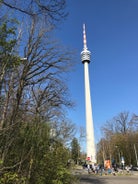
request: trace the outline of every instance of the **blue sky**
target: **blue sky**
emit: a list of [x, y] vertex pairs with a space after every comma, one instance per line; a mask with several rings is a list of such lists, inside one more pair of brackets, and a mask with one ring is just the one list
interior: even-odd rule
[[64, 44], [72, 48], [77, 50], [76, 58], [77, 60], [77, 64], [74, 71], [70, 73], [68, 84], [72, 98], [76, 104], [75, 110], [69, 111], [69, 117], [78, 127], [81, 126], [85, 128], [85, 112], [84, 89], [84, 80], [83, 65], [81, 64], [80, 53], [83, 49], [82, 32], [82, 24], [86, 23], [87, 43], [88, 48], [92, 53], [91, 62], [89, 65], [92, 103], [96, 142], [98, 142], [102, 135], [100, 128], [106, 121], [111, 119], [115, 116], [124, 111], [129, 111], [130, 115], [134, 113], [138, 114], [138, 0], [67, 0], [67, 8], [69, 12], [69, 15], [67, 19], [58, 30], [57, 34]]

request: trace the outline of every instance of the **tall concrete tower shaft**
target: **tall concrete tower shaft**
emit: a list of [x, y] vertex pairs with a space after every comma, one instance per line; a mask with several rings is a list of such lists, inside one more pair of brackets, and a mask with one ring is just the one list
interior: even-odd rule
[[82, 52], [81, 53], [81, 58], [82, 62], [84, 65], [84, 73], [85, 91], [85, 100], [86, 118], [86, 138], [87, 144], [86, 142], [87, 152], [87, 160], [89, 160], [93, 163], [96, 163], [96, 153], [94, 137], [94, 127], [93, 122], [92, 109], [91, 98], [90, 89], [89, 74], [89, 70], [88, 66], [90, 62], [90, 59], [91, 53], [87, 48], [86, 34], [85, 29], [85, 23], [83, 26], [83, 39], [84, 47]]

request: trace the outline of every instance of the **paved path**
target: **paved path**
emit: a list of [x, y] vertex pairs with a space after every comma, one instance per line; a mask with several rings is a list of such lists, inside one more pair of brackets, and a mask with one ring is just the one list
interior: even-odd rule
[[81, 178], [80, 180], [80, 184], [138, 184], [138, 176], [101, 176], [85, 175], [81, 175], [80, 178]]
[[99, 176], [101, 175], [88, 174], [87, 170], [81, 169], [83, 168], [79, 168], [74, 170], [73, 174], [79, 177], [80, 179], [80, 184], [138, 184], [138, 173], [137, 171], [132, 173], [132, 175], [117, 175], [115, 176], [111, 175], [107, 175]]

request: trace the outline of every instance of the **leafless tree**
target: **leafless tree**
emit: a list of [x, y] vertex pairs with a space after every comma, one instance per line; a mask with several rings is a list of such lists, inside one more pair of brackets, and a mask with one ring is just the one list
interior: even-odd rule
[[55, 22], [60, 21], [67, 16], [67, 14], [65, 10], [66, 4], [66, 0], [30, 0], [26, 1], [26, 0], [19, 1], [17, 0], [2, 0], [1, 3], [1, 5], [8, 7], [10, 9], [16, 10], [14, 11], [31, 17], [35, 17], [40, 18], [44, 23], [44, 21], [49, 22], [55, 25]]
[[132, 122], [131, 120], [132, 127], [134, 125], [137, 129], [135, 130], [138, 130], [138, 115], [134, 114], [132, 116]]
[[[67, 88], [65, 84], [63, 79], [62, 74], [67, 72], [71, 66], [72, 52], [65, 48], [60, 46], [54, 41], [50, 39], [51, 26], [46, 29], [45, 26], [37, 22], [35, 17], [28, 26], [28, 31], [26, 37], [27, 42], [24, 49], [24, 56], [27, 60], [23, 60], [18, 68], [14, 69], [12, 75], [10, 72], [10, 76], [12, 76], [10, 84], [9, 89], [11, 89], [10, 92], [13, 91], [12, 99], [10, 105], [12, 110], [9, 124], [14, 124], [15, 120], [18, 113], [23, 106], [23, 104], [29, 104], [33, 107], [37, 101], [36, 109], [38, 110], [38, 106], [42, 105], [42, 100], [44, 104], [44, 97], [45, 99], [45, 104], [47, 101], [47, 108], [52, 106], [53, 110], [53, 116], [56, 108], [58, 114], [58, 111], [63, 105], [67, 106], [71, 106], [71, 102], [67, 96]], [[37, 92], [39, 96], [39, 103], [38, 101], [38, 97], [36, 93]], [[31, 111], [35, 111], [31, 108], [30, 109]], [[48, 108], [47, 112], [50, 112]], [[32, 100], [29, 99], [31, 96]], [[7, 113], [2, 113], [5, 114]]]
[[106, 122], [104, 126], [103, 125], [102, 129], [105, 134], [105, 135], [109, 135], [109, 138], [112, 134], [116, 133], [120, 133], [125, 134], [131, 131], [133, 127], [132, 126], [132, 119], [129, 115], [129, 112], [122, 112], [120, 113], [112, 119], [111, 120]]
[[133, 163], [135, 162], [134, 155], [134, 146], [133, 144], [137, 142], [137, 120], [136, 122], [137, 118], [133, 114], [132, 118], [127, 111], [120, 113], [112, 119], [111, 120], [106, 122], [102, 129], [104, 137], [99, 143], [98, 146], [98, 154], [100, 158], [102, 157], [103, 145], [103, 139], [104, 141], [104, 152], [106, 155], [110, 155], [110, 159], [114, 158], [119, 164], [121, 156], [124, 156], [127, 163], [128, 164]]
[[[22, 127], [27, 126], [27, 123], [35, 129], [31, 136], [35, 136], [38, 131], [40, 136], [42, 131], [40, 124], [41, 122], [50, 123], [56, 122], [58, 136], [57, 139], [68, 142], [71, 135], [73, 135], [75, 129], [73, 124], [66, 120], [65, 113], [67, 108], [72, 107], [73, 104], [70, 98], [66, 83], [68, 70], [69, 72], [72, 67], [72, 51], [69, 49], [64, 47], [52, 38], [52, 32], [56, 21], [65, 16], [63, 12], [64, 2], [63, 0], [59, 1], [42, 1], [48, 3], [46, 10], [45, 3], [43, 8], [40, 0], [27, 1], [12, 1], [4, 0], [1, 4], [28, 15], [29, 17], [26, 22], [22, 23], [20, 30], [17, 34], [17, 43], [15, 46], [18, 55], [17, 60], [17, 64], [8, 70], [3, 82], [2, 90], [3, 103], [1, 108], [0, 123], [1, 127], [0, 132], [1, 139], [0, 144], [1, 148], [0, 153], [0, 158], [4, 164], [6, 159], [10, 157], [9, 150], [15, 147], [15, 146]], [[23, 148], [21, 151], [21, 156], [20, 160], [16, 161], [10, 166], [6, 167], [2, 167], [2, 171], [5, 168], [13, 169], [18, 167], [19, 171], [23, 163], [27, 159], [30, 164], [33, 157], [34, 148], [31, 144], [29, 149], [25, 150], [24, 146], [27, 146], [27, 139], [24, 139], [23, 144]], [[43, 20], [41, 14], [45, 15], [47, 21], [43, 22], [37, 20]], [[29, 173], [31, 172], [31, 166], [27, 165], [30, 168]], [[51, 2], [56, 4], [49, 4]], [[23, 5], [24, 2], [28, 3]], [[52, 5], [48, 6], [48, 4]]]

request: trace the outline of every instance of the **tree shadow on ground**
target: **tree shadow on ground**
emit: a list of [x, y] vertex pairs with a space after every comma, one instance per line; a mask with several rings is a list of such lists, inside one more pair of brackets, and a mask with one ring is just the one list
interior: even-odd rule
[[89, 175], [84, 175], [80, 177], [80, 183], [83, 184], [105, 184], [106, 183], [104, 179], [101, 177], [102, 178], [98, 177], [93, 177]]

